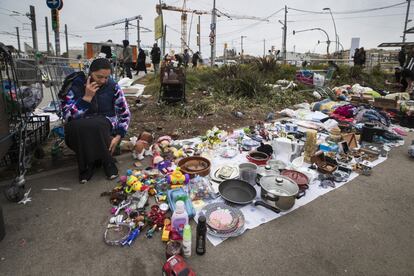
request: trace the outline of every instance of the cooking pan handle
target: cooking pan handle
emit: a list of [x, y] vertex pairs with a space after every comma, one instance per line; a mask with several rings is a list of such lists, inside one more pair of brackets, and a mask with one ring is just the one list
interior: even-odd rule
[[304, 190], [299, 190], [298, 195], [297, 193], [296, 199], [299, 199], [306, 195], [306, 191]]
[[257, 206], [259, 205], [268, 209], [275, 212], [276, 213], [280, 213], [280, 210], [263, 202], [264, 201], [258, 201], [254, 202], [254, 205]]
[[304, 185], [300, 185], [299, 188], [301, 190], [305, 190], [309, 189], [309, 185], [307, 184], [302, 184]]

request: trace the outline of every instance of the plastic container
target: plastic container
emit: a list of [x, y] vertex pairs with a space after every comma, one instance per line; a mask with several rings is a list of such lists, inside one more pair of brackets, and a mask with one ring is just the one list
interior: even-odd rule
[[191, 241], [192, 237], [191, 232], [191, 226], [188, 224], [186, 224], [184, 228], [183, 237], [183, 253], [184, 257], [188, 258], [191, 257]]
[[172, 216], [172, 229], [181, 235], [182, 238], [183, 234], [183, 233], [185, 225], [188, 224], [189, 219], [188, 216], [187, 212], [186, 212], [184, 203], [181, 199], [176, 202], [176, 208]]
[[257, 167], [258, 166], [252, 163], [241, 163], [243, 164], [239, 164], [239, 167], [240, 179], [245, 181], [254, 186], [255, 184], [256, 186]]

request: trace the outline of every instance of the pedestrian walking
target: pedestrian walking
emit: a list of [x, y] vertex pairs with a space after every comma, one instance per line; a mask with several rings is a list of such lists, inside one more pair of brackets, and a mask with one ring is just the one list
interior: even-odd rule
[[359, 65], [359, 48], [355, 48], [354, 54], [353, 58], [354, 66], [357, 65]]
[[127, 77], [131, 79], [132, 79], [131, 69], [132, 65], [132, 49], [129, 45], [129, 41], [127, 40], [123, 40], [123, 45], [124, 47], [122, 52], [123, 60], [123, 67]]
[[151, 58], [154, 68], [154, 74], [156, 75], [159, 69], [159, 66], [161, 58], [161, 51], [157, 44], [158, 43], [154, 43], [153, 47], [150, 53], [151, 54]]
[[144, 71], [145, 74], [147, 74], [146, 63], [146, 55], [143, 49], [141, 48], [139, 48], [139, 51], [136, 64], [136, 75], [138, 75], [140, 71]]
[[398, 54], [398, 60], [401, 68], [402, 67], [405, 65], [406, 59], [406, 55], [405, 46], [402, 46], [401, 49]]
[[199, 60], [200, 60], [201, 56], [200, 58], [200, 53], [198, 50], [197, 52], [193, 54], [192, 59], [193, 68], [196, 68]]
[[190, 56], [188, 50], [189, 49], [185, 49], [183, 55], [183, 59], [184, 67], [187, 68], [188, 66], [189, 61], [190, 63]]

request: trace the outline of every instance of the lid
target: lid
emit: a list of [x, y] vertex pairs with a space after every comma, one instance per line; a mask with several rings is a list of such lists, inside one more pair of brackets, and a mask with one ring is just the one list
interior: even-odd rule
[[188, 224], [186, 224], [183, 231], [183, 240], [191, 240], [191, 226]]
[[276, 175], [278, 176], [265, 176], [261, 178], [260, 183], [261, 187], [267, 192], [278, 196], [291, 196], [295, 195], [299, 192], [299, 188], [297, 184], [289, 178], [284, 176]]
[[185, 206], [183, 201], [182, 200], [178, 200], [176, 203], [176, 212], [179, 213], [183, 213], [185, 210]]
[[258, 175], [263, 176], [275, 175], [279, 175], [279, 171], [277, 171], [271, 168], [270, 165], [265, 165], [267, 166], [258, 166], [257, 173]]

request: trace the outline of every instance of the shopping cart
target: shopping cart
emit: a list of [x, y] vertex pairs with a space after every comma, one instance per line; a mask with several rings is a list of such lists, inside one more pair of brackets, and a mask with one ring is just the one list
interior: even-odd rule
[[16, 164], [16, 176], [10, 186], [6, 188], [4, 192], [7, 199], [11, 201], [19, 201], [23, 198], [25, 190], [25, 174], [30, 164], [31, 154], [43, 141], [47, 139], [49, 132], [49, 117], [31, 115], [34, 110], [40, 103], [43, 97], [42, 75], [36, 61], [32, 59], [18, 59], [14, 58], [9, 50], [4, 44], [0, 43], [0, 111], [1, 115], [0, 126], [0, 166]]

